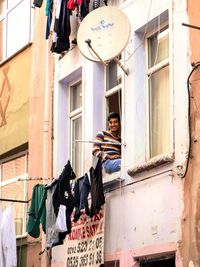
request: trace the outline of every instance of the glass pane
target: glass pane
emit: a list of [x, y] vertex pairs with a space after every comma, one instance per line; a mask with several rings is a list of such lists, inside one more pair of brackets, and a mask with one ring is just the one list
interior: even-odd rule
[[113, 112], [117, 112], [117, 113], [121, 114], [121, 90], [120, 90], [115, 93], [111, 95], [106, 98], [107, 100], [107, 113]]
[[[16, 5], [22, 0], [7, 0], [8, 2], [8, 9], [9, 9], [15, 5]], [[25, 1], [26, 0], [24, 0], [24, 1]]]
[[170, 112], [169, 79], [169, 65], [152, 74], [149, 81], [150, 85], [150, 95], [149, 93], [150, 101], [150, 156], [153, 157], [161, 154], [170, 152]]
[[110, 62], [106, 68], [106, 91], [107, 91], [113, 88], [119, 84], [121, 83], [121, 77], [118, 77], [118, 70], [117, 72], [118, 68], [117, 64], [114, 60]]
[[4, 19], [0, 21], [0, 61], [4, 60], [6, 56], [6, 48], [5, 50], [6, 44], [6, 28], [5, 19]]
[[76, 142], [76, 140], [81, 140], [82, 138], [82, 117], [80, 117], [73, 120], [72, 121], [72, 157], [73, 161], [72, 162], [73, 168], [77, 176], [81, 176], [81, 169], [82, 163], [81, 165], [82, 159], [82, 146], [81, 142]]
[[158, 33], [155, 34], [148, 39], [148, 43], [149, 61], [149, 67], [151, 67], [159, 63], [165, 59], [169, 57], [169, 40], [168, 31], [166, 30], [158, 34]]
[[82, 105], [82, 83], [80, 83], [82, 82], [78, 83], [70, 87], [70, 111], [73, 111], [81, 107]]
[[0, 15], [2, 15], [6, 9], [6, 0], [0, 0]]
[[[14, 183], [4, 186], [1, 187], [1, 198], [11, 199], [20, 200], [24, 200], [24, 182], [20, 181], [22, 182], [18, 182]], [[22, 203], [17, 203], [13, 202], [15, 212], [14, 217], [16, 229], [16, 234], [19, 235], [23, 234], [23, 228], [24, 212], [25, 207], [26, 209], [26, 204]], [[4, 209], [5, 208], [9, 205], [10, 205], [11, 202], [0, 202]]]
[[25, 166], [26, 168], [26, 156], [25, 156], [18, 158], [8, 162], [2, 164], [2, 181], [4, 181], [14, 177], [22, 175], [26, 173]]
[[30, 34], [30, 2], [29, 0], [25, 0], [22, 2], [13, 9], [8, 13], [8, 27], [7, 38], [8, 36], [7, 43], [7, 55], [8, 57], [19, 50], [29, 42]]

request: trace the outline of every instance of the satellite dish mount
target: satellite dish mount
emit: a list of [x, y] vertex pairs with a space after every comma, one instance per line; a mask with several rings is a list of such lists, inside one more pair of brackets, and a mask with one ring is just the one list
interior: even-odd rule
[[77, 38], [78, 46], [82, 54], [88, 59], [96, 62], [100, 62], [106, 65], [113, 59], [125, 73], [128, 76], [128, 71], [124, 67], [118, 58], [118, 57], [122, 52], [125, 48], [128, 43], [130, 35], [130, 25], [128, 17], [119, 9], [115, 7], [101, 7], [94, 10], [87, 15], [82, 22], [79, 28]]

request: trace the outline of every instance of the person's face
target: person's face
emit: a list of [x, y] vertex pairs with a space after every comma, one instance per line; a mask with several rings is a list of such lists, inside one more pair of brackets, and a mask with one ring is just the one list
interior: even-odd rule
[[118, 119], [116, 118], [111, 118], [108, 122], [108, 127], [110, 132], [114, 134], [118, 133], [120, 128], [120, 124]]

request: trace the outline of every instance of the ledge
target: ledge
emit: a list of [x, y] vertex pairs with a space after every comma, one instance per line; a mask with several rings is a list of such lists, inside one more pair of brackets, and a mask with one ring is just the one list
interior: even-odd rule
[[103, 184], [104, 186], [109, 185], [114, 183], [119, 182], [123, 180], [125, 179], [121, 178], [121, 173], [120, 171], [116, 172], [110, 174], [106, 173], [103, 171]]
[[154, 168], [167, 163], [171, 163], [174, 162], [174, 155], [170, 154], [172, 155], [166, 154], [168, 155], [160, 155], [151, 159], [144, 163], [140, 165], [134, 166], [132, 168], [132, 166], [127, 170], [128, 175], [133, 176], [138, 173], [140, 173], [144, 171], [150, 170]]

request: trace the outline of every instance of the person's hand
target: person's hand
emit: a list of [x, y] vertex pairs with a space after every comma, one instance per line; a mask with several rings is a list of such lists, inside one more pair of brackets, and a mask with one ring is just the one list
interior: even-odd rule
[[107, 155], [107, 158], [112, 160], [113, 159], [119, 159], [120, 157], [120, 155]]

